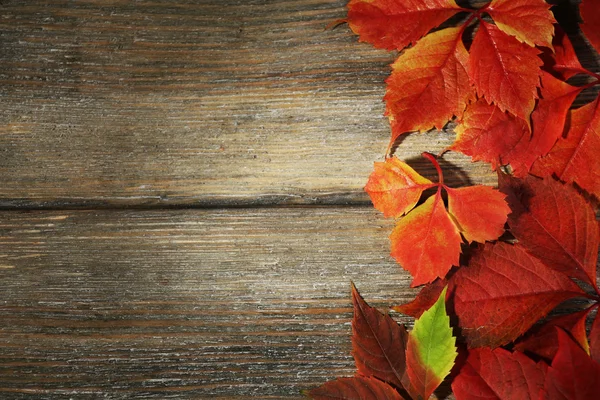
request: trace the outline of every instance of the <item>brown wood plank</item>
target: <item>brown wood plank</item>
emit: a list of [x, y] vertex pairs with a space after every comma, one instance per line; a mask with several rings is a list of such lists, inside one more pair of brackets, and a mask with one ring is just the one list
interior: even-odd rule
[[414, 297], [415, 291], [409, 288], [410, 278], [389, 258], [387, 237], [393, 224], [371, 208], [299, 208], [242, 209], [232, 210], [66, 211], [0, 212], [0, 280], [3, 286], [0, 307], [0, 398], [142, 398], [300, 398], [299, 390], [313, 387], [337, 375], [353, 375], [353, 363], [349, 352], [351, 308], [349, 285], [353, 280], [366, 299], [383, 309]]
[[[383, 114], [384, 79], [395, 56], [358, 42], [347, 26], [325, 31], [325, 25], [344, 16], [346, 0], [286, 0], [258, 1], [208, 0], [165, 1], [61, 0], [32, 1], [6, 0], [0, 6], [0, 154], [0, 206], [40, 207], [45, 206], [272, 204], [363, 203], [368, 199], [361, 191], [375, 160], [382, 159], [390, 132]], [[417, 164], [426, 174], [435, 175], [434, 170], [418, 158], [422, 150], [437, 152], [451, 144], [452, 133], [409, 136], [399, 147], [397, 155]], [[450, 184], [463, 185], [465, 175], [473, 181], [494, 184], [495, 178], [487, 166], [476, 164], [456, 154], [446, 154]]]

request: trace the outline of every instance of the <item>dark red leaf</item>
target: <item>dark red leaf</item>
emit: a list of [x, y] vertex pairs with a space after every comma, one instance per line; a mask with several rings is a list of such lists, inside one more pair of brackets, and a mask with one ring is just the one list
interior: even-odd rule
[[396, 311], [415, 318], [419, 318], [422, 314], [425, 311], [435, 304], [442, 291], [447, 286], [447, 281], [444, 279], [438, 279], [433, 282], [424, 286], [413, 301], [409, 302], [409, 303], [393, 307], [394, 310]]
[[373, 378], [356, 376], [349, 378], [340, 378], [336, 380], [327, 382], [321, 386], [308, 392], [308, 395], [315, 400], [403, 400], [404, 398], [390, 386], [383, 382]]

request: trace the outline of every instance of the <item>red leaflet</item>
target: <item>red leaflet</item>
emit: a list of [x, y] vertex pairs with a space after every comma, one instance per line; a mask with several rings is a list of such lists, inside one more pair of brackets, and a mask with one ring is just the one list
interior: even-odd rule
[[461, 28], [448, 28], [430, 34], [423, 38], [413, 47], [406, 50], [392, 66], [393, 70], [391, 75], [387, 80], [387, 90], [384, 99], [387, 104], [387, 115], [393, 123], [392, 141], [402, 134], [411, 131], [425, 131], [435, 127], [440, 129], [455, 115], [461, 115], [473, 93], [467, 73], [468, 54], [461, 40]]
[[544, 383], [546, 366], [541, 363], [536, 363], [524, 355], [518, 352], [511, 353], [501, 348], [493, 350], [486, 348], [471, 349], [465, 365], [462, 368], [452, 384], [452, 388], [457, 400], [537, 400]]
[[600, 363], [600, 319], [596, 313], [596, 315], [590, 332], [589, 339], [590, 355], [595, 361]]
[[478, 94], [484, 96], [488, 101], [493, 102], [503, 111], [507, 111], [528, 122], [538, 94], [536, 89], [539, 85], [539, 73], [542, 62], [538, 55], [539, 51], [502, 32], [498, 27], [482, 21], [471, 46], [469, 62], [469, 75], [472, 82], [475, 86]]
[[[453, 265], [457, 265], [459, 261], [461, 238], [461, 231], [467, 241], [478, 240], [493, 240], [503, 233], [503, 229], [509, 210], [504, 201], [504, 196], [495, 190], [484, 186], [476, 186], [458, 189], [451, 189], [444, 185], [442, 171], [433, 157], [424, 153], [434, 164], [438, 170], [440, 180], [436, 194], [428, 199], [421, 205], [410, 211], [424, 189], [434, 186], [407, 165], [396, 159], [386, 161], [384, 165], [379, 164], [371, 175], [365, 189], [370, 195], [375, 206], [388, 215], [396, 216], [407, 213], [397, 224], [390, 237], [391, 243], [391, 254], [403, 268], [411, 272], [414, 278], [411, 286], [417, 286], [444, 277]], [[441, 193], [442, 189], [448, 192], [452, 218], [446, 210]], [[486, 224], [478, 226], [478, 221], [485, 220]]]
[[390, 386], [383, 382], [373, 378], [358, 376], [350, 378], [340, 378], [336, 380], [327, 382], [321, 386], [308, 392], [309, 396], [316, 400], [401, 400], [404, 398]]
[[597, 155], [597, 150], [600, 146], [600, 104], [597, 97], [593, 102], [570, 112], [570, 127], [565, 138], [560, 138], [547, 156], [540, 159], [533, 165], [532, 174], [542, 177], [554, 175], [564, 182], [574, 182], [587, 191], [600, 198], [600, 159]]
[[583, 0], [580, 5], [580, 13], [583, 20], [583, 24], [581, 24], [581, 28], [591, 44], [595, 47], [596, 51], [600, 52], [600, 2], [597, 0]]
[[519, 40], [526, 43], [531, 46], [536, 45], [550, 47], [552, 46], [553, 27], [552, 25], [555, 21], [550, 10], [550, 5], [543, 0], [493, 0], [485, 10], [491, 16], [498, 27], [507, 34], [514, 36]]
[[504, 226], [510, 209], [505, 200], [505, 195], [490, 187], [486, 186], [473, 186], [456, 189], [446, 188], [448, 195], [448, 211], [453, 218], [464, 238], [470, 243], [474, 241], [482, 243], [488, 241], [495, 240], [504, 233]]
[[399, 217], [406, 213], [415, 207], [423, 191], [431, 187], [436, 186], [431, 181], [421, 176], [409, 166], [395, 157], [384, 160], [386, 162], [375, 162], [374, 169], [364, 190], [369, 194], [375, 208], [384, 213], [385, 217]]
[[514, 349], [523, 352], [533, 353], [549, 360], [553, 359], [558, 349], [559, 344], [558, 342], [557, 327], [563, 329], [569, 333], [574, 340], [585, 350], [589, 353], [589, 347], [586, 332], [585, 322], [591, 308], [579, 312], [565, 315], [553, 318], [542, 325], [534, 329], [522, 340], [515, 345]]
[[438, 299], [442, 291], [447, 285], [447, 281], [444, 279], [436, 279], [434, 282], [423, 287], [414, 300], [406, 304], [393, 307], [393, 310], [415, 318], [419, 318], [425, 310], [429, 309]]
[[547, 371], [545, 382], [546, 399], [551, 400], [582, 400], [597, 399], [600, 392], [600, 365], [594, 361], [561, 329], [558, 328], [558, 336], [559, 348], [551, 366]]
[[461, 152], [472, 157], [473, 161], [484, 161], [492, 164], [492, 168], [496, 169], [499, 165], [507, 165], [510, 161], [509, 154], [522, 142], [527, 142], [531, 134], [526, 122], [500, 110], [497, 106], [489, 104], [485, 100], [481, 99], [467, 107], [462, 121], [455, 130], [457, 135], [456, 139], [450, 149]]
[[596, 287], [596, 264], [598, 253], [599, 234], [594, 209], [571, 185], [564, 185], [550, 178], [542, 180], [531, 176], [523, 180], [514, 179], [500, 174], [500, 190], [507, 194], [507, 200], [512, 212], [509, 216], [509, 225], [513, 234], [524, 248], [551, 268], [586, 282]]
[[580, 72], [585, 71], [581, 65], [573, 48], [571, 41], [564, 31], [559, 25], [555, 25], [555, 35], [553, 40], [554, 54], [548, 53], [544, 53], [545, 66], [548, 70], [552, 70], [558, 74], [558, 76], [566, 80]]
[[557, 305], [567, 299], [585, 295], [583, 291], [566, 276], [547, 267], [528, 253], [520, 246], [499, 242], [495, 244], [488, 243], [473, 255], [468, 266], [458, 270], [451, 281], [455, 312], [459, 320], [459, 325], [470, 347], [488, 346], [494, 348], [510, 342], [522, 334]]
[[401, 49], [415, 42], [430, 31], [461, 10], [453, 0], [351, 0], [348, 5], [348, 23], [352, 30], [359, 35], [359, 41], [368, 42], [379, 48], [383, 48], [388, 50]]
[[405, 372], [405, 350], [408, 337], [405, 328], [399, 325], [389, 316], [381, 313], [366, 303], [353, 285], [352, 290], [352, 296], [354, 308], [354, 317], [352, 321], [353, 334], [352, 339], [353, 354], [358, 372], [366, 376], [373, 376], [396, 386], [402, 388], [401, 379]]

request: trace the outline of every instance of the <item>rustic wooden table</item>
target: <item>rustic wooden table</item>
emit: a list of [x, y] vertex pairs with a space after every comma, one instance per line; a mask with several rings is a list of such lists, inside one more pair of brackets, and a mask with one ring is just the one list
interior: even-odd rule
[[[409, 288], [410, 278], [388, 255], [387, 237], [393, 224], [372, 208], [362, 188], [376, 160], [382, 160], [389, 134], [382, 103], [384, 82], [395, 55], [360, 44], [345, 25], [331, 31], [323, 28], [345, 15], [345, 0], [191, 0], [169, 1], [87, 0], [0, 0], [0, 323], [0, 399], [45, 398], [301, 398], [300, 392], [339, 375], [353, 375], [353, 362], [350, 355], [351, 279], [367, 299], [381, 308], [409, 300], [416, 292]], [[418, 157], [422, 151], [439, 152], [454, 140], [451, 132], [407, 136], [396, 153], [428, 177], [436, 177], [434, 169]], [[496, 182], [487, 165], [472, 164], [468, 158], [449, 152], [442, 161], [451, 185]], [[588, 59], [586, 66], [598, 71], [597, 60]]]

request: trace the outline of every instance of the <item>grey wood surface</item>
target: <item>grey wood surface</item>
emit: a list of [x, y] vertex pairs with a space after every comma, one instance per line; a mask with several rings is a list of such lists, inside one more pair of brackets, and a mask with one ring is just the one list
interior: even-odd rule
[[[349, 281], [353, 280], [366, 299], [382, 309], [413, 298], [409, 276], [390, 259], [387, 238], [393, 222], [382, 218], [371, 206], [362, 189], [375, 161], [383, 159], [390, 131], [383, 114], [384, 80], [396, 55], [361, 44], [345, 25], [326, 31], [326, 25], [345, 16], [344, 0], [136, 0], [0, 0], [0, 210], [0, 399], [161, 398], [300, 398], [300, 392], [339, 375], [351, 375]], [[396, 154], [431, 179], [436, 171], [418, 155], [425, 150], [436, 153], [453, 143], [452, 124], [444, 131], [408, 136], [400, 143]], [[450, 186], [496, 182], [488, 166], [448, 152], [442, 162]], [[576, 31], [570, 29], [585, 66], [597, 72], [599, 64]], [[569, 1], [557, 1], [566, 20], [576, 20]], [[577, 101], [581, 103], [596, 94], [592, 91]]]

